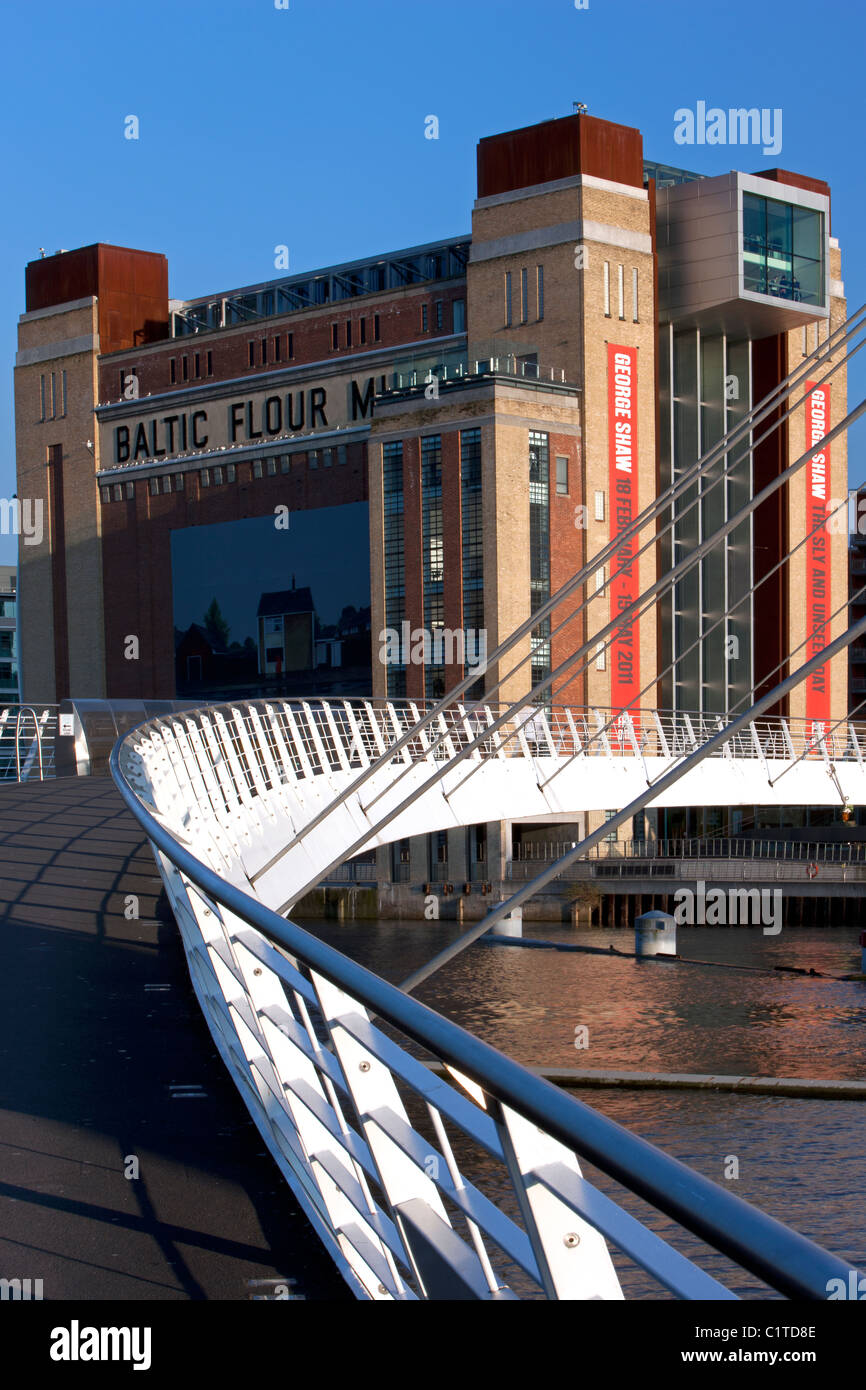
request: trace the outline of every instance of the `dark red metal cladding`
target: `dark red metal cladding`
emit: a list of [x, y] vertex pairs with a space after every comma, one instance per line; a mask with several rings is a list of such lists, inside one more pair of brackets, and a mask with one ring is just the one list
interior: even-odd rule
[[483, 198], [580, 174], [584, 174], [643, 188], [643, 153], [642, 136], [639, 130], [585, 115], [574, 115], [482, 139], [477, 149], [478, 197]]

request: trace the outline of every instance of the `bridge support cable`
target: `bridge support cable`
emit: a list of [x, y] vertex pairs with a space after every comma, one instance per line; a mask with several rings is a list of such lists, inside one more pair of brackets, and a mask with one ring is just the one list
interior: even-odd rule
[[[817, 365], [845, 348], [843, 356], [818, 383], [779, 420], [731, 464], [707, 488], [704, 496], [765, 439], [825, 381], [844, 365], [865, 342], [850, 346], [854, 338], [866, 328], [866, 303], [824, 341], [738, 422], [725, 436], [653, 501], [621, 532], [586, 563], [504, 640], [487, 658], [487, 669], [493, 666], [569, 597], [620, 551], [629, 540], [634, 539], [684, 493], [691, 489], [718, 460], [727, 454], [801, 385]], [[381, 769], [388, 766], [427, 727], [451, 708], [475, 684], [476, 676], [470, 673], [378, 756], [330, 806], [324, 808], [297, 831], [275, 859], [259, 871], [261, 875], [327, 819], [334, 808], [357, 791]], [[648, 545], [654, 545], [673, 524], [673, 518], [660, 531], [656, 531]], [[566, 621], [571, 621], [597, 593], [592, 593]], [[501, 677], [488, 691], [488, 697], [495, 692], [508, 676]], [[531, 652], [508, 675], [530, 658]], [[607, 630], [620, 625], [622, 617]], [[696, 499], [680, 515], [690, 510]], [[830, 442], [830, 434], [822, 442]]]
[[[682, 652], [653, 677], [634, 698], [635, 706], [665, 676], [673, 671], [674, 667], [700, 645], [718, 627], [725, 622], [744, 604], [751, 601], [762, 585], [774, 576], [826, 524], [823, 520], [810, 531], [740, 599], [731, 605]], [[854, 603], [866, 599], [866, 584], [849, 596], [807, 635], [805, 639], [787, 653], [784, 659], [767, 672], [765, 679], [769, 679], [787, 666], [791, 657], [808, 645], [817, 634], [822, 632]], [[547, 787], [578, 755], [580, 750], [575, 750], [539, 787]], [[615, 728], [620, 715], [614, 711], [610, 718], [596, 731], [599, 737]], [[747, 697], [741, 697], [727, 712], [728, 716], [736, 712]], [[833, 726], [833, 730], [850, 719], [852, 712], [850, 711]], [[829, 514], [827, 520], [848, 503], [847, 498]], [[587, 661], [576, 674], [582, 674], [589, 666]], [[641, 616], [653, 605], [648, 604]], [[463, 786], [468, 777], [458, 785]], [[806, 756], [807, 749], [800, 757]], [[860, 708], [864, 701], [855, 708]]]
[[755, 719], [866, 630], [866, 615], [803, 665], [755, 702], [749, 708], [661, 777], [632, 801], [560, 858], [551, 862], [546, 868], [428, 962], [410, 975], [401, 984], [402, 989], [409, 992], [464, 950], [500, 920], [549, 883], [576, 860], [586, 855], [609, 834], [639, 812], [707, 757], [711, 755]]
[[[365, 848], [370, 839], [466, 758], [539, 695], [543, 694], [560, 677], [626, 623], [638, 618], [648, 604], [692, 569], [722, 539], [749, 517], [755, 510], [784, 486], [805, 466], [814, 452], [813, 448], [808, 450], [774, 478], [710, 536], [700, 542], [692, 551], [646, 589], [614, 618], [602, 626], [593, 636], [484, 728], [479, 734], [380, 819], [280, 907], [279, 912], [287, 912], [295, 902], [343, 862]], [[388, 782], [367, 804], [365, 812], [398, 782], [402, 774], [394, 775], [391, 765], [398, 748], [417, 736], [425, 721], [420, 721], [378, 761], [378, 766], [386, 765], [392, 770]], [[825, 447], [850, 427], [866, 410], [866, 398], [822, 438]], [[303, 836], [300, 831], [250, 879], [253, 883], [282, 859]], [[319, 824], [361, 784], [361, 776], [310, 823]], [[483, 700], [474, 706], [475, 710], [483, 708]], [[817, 664], [824, 665], [825, 655]], [[434, 747], [441, 745], [441, 737]]]
[[[826, 745], [826, 740], [843, 724], [850, 723], [852, 716], [866, 705], [866, 699], [860, 701], [857, 705], [842, 718], [834, 722], [819, 735], [814, 735], [802, 752], [793, 759], [788, 766], [777, 776], [770, 779], [770, 786], [776, 786], [783, 776], [812, 752]], [[844, 794], [839, 786], [834, 767], [831, 763], [828, 769], [828, 773], [833, 779], [844, 805], [845, 800]], [[866, 593], [866, 585], [853, 597], [852, 602]]]

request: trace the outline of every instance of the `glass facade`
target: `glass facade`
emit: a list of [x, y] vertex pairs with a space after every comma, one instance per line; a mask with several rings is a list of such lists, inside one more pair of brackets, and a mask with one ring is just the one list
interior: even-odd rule
[[19, 678], [16, 621], [17, 595], [13, 590], [0, 593], [0, 696], [4, 701], [17, 703], [19, 699]]
[[[753, 678], [751, 520], [746, 520], [672, 588], [662, 599], [661, 706], [680, 710], [726, 713], [751, 691]], [[690, 330], [678, 334], [668, 327], [659, 336], [661, 487], [667, 488], [738, 423], [749, 410], [751, 398], [750, 343]], [[671, 506], [672, 529], [661, 540], [663, 570], [681, 561], [743, 506], [751, 494], [752, 470], [745, 438], [729, 453], [707, 468], [702, 479], [684, 492]]]
[[[424, 626], [431, 639], [431, 658], [435, 651], [433, 644], [437, 630], [444, 628], [444, 607], [443, 584], [444, 566], [442, 521], [441, 436], [437, 434], [421, 438], [421, 474]], [[445, 692], [445, 669], [443, 663], [431, 660], [425, 664], [425, 698], [438, 700]]]
[[[530, 430], [529, 438], [530, 565], [531, 608], [533, 612], [550, 597], [550, 517], [549, 494], [549, 436], [545, 433]], [[551, 673], [550, 617], [532, 630], [532, 652], [531, 677], [533, 686]], [[549, 689], [542, 698], [544, 703], [549, 703], [550, 695]]]
[[457, 238], [432, 246], [399, 251], [374, 260], [358, 261], [309, 275], [281, 278], [260, 286], [231, 292], [218, 298], [186, 301], [171, 317], [171, 336], [177, 337], [260, 320], [308, 308], [402, 288], [408, 285], [462, 277], [465, 273], [470, 244], [465, 238]]
[[[463, 628], [474, 630], [476, 636], [484, 627], [483, 549], [482, 470], [481, 429], [476, 427], [460, 431], [461, 489], [461, 525]], [[483, 694], [484, 678], [480, 678], [468, 693], [474, 697]]]
[[[401, 625], [405, 617], [405, 573], [403, 451], [402, 441], [384, 443], [383, 451], [384, 568], [385, 572], [385, 626], [401, 634]], [[393, 698], [405, 697], [406, 692], [406, 670], [403, 664], [389, 664], [387, 670], [387, 694]]]
[[744, 289], [814, 305], [824, 305], [824, 253], [823, 214], [813, 210], [743, 192], [743, 247]]

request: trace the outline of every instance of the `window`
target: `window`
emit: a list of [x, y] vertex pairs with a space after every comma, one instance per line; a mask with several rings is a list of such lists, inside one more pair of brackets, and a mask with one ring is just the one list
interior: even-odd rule
[[556, 491], [558, 495], [568, 495], [568, 467], [569, 461], [567, 456], [556, 456]]
[[172, 357], [169, 362], [170, 372], [170, 384], [175, 384], [177, 379], [176, 362], [176, 358]]
[[[614, 830], [609, 833], [605, 837], [605, 841], [609, 843], [615, 843], [617, 838], [617, 833], [615, 827]], [[616, 811], [609, 810], [605, 812], [605, 821], [608, 822], [617, 814]]]
[[504, 276], [505, 312], [505, 326], [509, 328], [512, 324], [512, 274], [509, 270]]
[[153, 476], [149, 481], [149, 489], [151, 497], [159, 494], [159, 479]]
[[259, 479], [263, 477], [262, 463], [262, 459], [255, 459], [252, 464], [252, 477], [255, 479]]
[[537, 318], [540, 322], [544, 317], [544, 272], [543, 265], [537, 265], [536, 269], [537, 289]]
[[176, 474], [174, 477], [174, 489], [175, 493], [184, 491], [184, 474]]
[[[383, 478], [385, 615], [386, 625], [398, 630], [405, 615], [405, 585], [403, 465], [403, 441], [384, 443], [382, 456]], [[405, 667], [389, 663], [387, 670], [387, 687], [389, 696], [398, 697], [405, 692]]]
[[347, 462], [347, 445], [342, 444], [337, 447], [337, 465], [345, 465]]
[[606, 652], [604, 642], [598, 642], [596, 650], [596, 670], [604, 672], [606, 668]]
[[110, 487], [102, 487], [100, 490], [102, 503], [106, 503], [110, 502]]
[[288, 333], [288, 358], [291, 360], [294, 356], [293, 333]]
[[345, 331], [346, 347], [352, 347], [352, 320], [347, 320], [345, 326]]
[[208, 469], [201, 469], [200, 474], [201, 486], [204, 488], [210, 486], [210, 474]]
[[41, 410], [40, 421], [43, 422], [46, 420], [46, 380], [45, 375], [41, 375], [40, 395], [41, 405]]
[[603, 522], [605, 518], [605, 495], [604, 491], [595, 491], [594, 496], [594, 517], [596, 521]]
[[438, 299], [435, 303], [435, 322], [437, 331], [441, 331], [443, 327], [443, 301]]
[[[480, 633], [484, 628], [483, 518], [482, 509], [482, 452], [480, 427], [472, 427], [459, 432], [461, 493], [461, 542], [463, 593], [463, 628], [474, 633], [473, 640], [477, 654]], [[479, 678], [481, 687], [470, 687], [470, 696], [483, 693], [483, 678]]]
[[743, 198], [743, 273], [745, 290], [817, 305], [824, 303], [824, 233], [822, 212], [744, 193]]
[[126, 499], [133, 499], [135, 494], [135, 487], [133, 482], [130, 481], [125, 484], [126, 490]]
[[223, 484], [224, 478], [222, 466], [215, 466], [213, 472], [213, 478], [214, 484], [218, 486]]
[[374, 341], [380, 341], [380, 316], [376, 313], [374, 316]]
[[281, 361], [282, 355], [282, 345], [281, 336], [274, 337], [274, 358], [275, 362]]
[[[435, 636], [436, 629], [444, 627], [444, 555], [442, 501], [442, 463], [441, 436], [437, 434], [421, 438], [422, 567], [424, 627]], [[445, 682], [444, 653], [431, 652], [433, 659], [424, 672], [425, 698], [432, 699], [444, 694]]]
[[172, 489], [171, 482], [171, 475], [164, 475], [162, 479], [162, 494], [170, 494]]
[[638, 276], [638, 272], [637, 268], [632, 268], [632, 290], [633, 312], [633, 322], [639, 322]]
[[200, 353], [196, 352], [194, 355], [194, 374], [196, 379], [201, 378], [201, 360]]
[[[550, 523], [549, 472], [549, 435], [543, 432], [530, 431], [528, 436], [529, 452], [529, 528], [530, 554], [530, 611], [538, 609], [550, 596]], [[532, 631], [531, 679], [533, 685], [544, 679], [551, 671], [551, 636], [550, 617], [546, 617]]]
[[322, 451], [323, 455], [323, 466], [327, 468], [332, 466], [332, 448], [326, 448]]
[[290, 470], [290, 455], [286, 454], [281, 456], [280, 457], [280, 470], [282, 475], [288, 474]]
[[521, 323], [526, 323], [528, 320], [528, 270], [524, 267], [521, 271]]
[[452, 306], [452, 329], [454, 333], [463, 333], [466, 331], [465, 320], [465, 299], [458, 299], [453, 301]]
[[622, 264], [619, 264], [617, 273], [618, 291], [618, 316], [621, 321], [625, 318], [624, 308], [624, 268]]
[[182, 371], [182, 380], [186, 382], [189, 378], [189, 362], [188, 355], [184, 354], [181, 359]]
[[67, 413], [67, 374], [66, 370], [61, 370], [61, 416], [65, 417]]
[[268, 476], [275, 476], [277, 471], [277, 461], [276, 457], [271, 457], [267, 459], [267, 472]]
[[262, 365], [266, 365], [268, 360], [268, 352], [267, 350], [268, 346], [266, 338], [262, 338], [260, 342], [260, 359]]
[[366, 318], [362, 317], [359, 322], [360, 328], [360, 343], [362, 344], [366, 343], [367, 338], [366, 329]]
[[318, 450], [311, 450], [308, 455], [308, 464], [309, 468], [314, 469], [318, 468], [319, 465]]
[[332, 323], [332, 349], [336, 351], [339, 347], [339, 325], [336, 323]]
[[211, 350], [208, 350], [206, 355], [207, 375], [209, 377], [213, 375], [213, 354]]
[[[114, 500], [119, 501], [123, 499], [123, 488], [121, 484], [115, 484], [113, 490]], [[158, 488], [158, 479], [156, 483]]]
[[429, 328], [428, 315], [428, 306], [426, 302], [421, 305], [421, 328], [422, 332], [427, 332]]
[[611, 316], [610, 299], [610, 263], [606, 261], [603, 264], [603, 288], [604, 314], [607, 318]]
[[232, 483], [236, 482], [236, 467], [233, 463], [226, 466], [226, 476], [227, 482]]
[[255, 345], [253, 340], [249, 340], [248, 345], [248, 365], [252, 368], [255, 364]]

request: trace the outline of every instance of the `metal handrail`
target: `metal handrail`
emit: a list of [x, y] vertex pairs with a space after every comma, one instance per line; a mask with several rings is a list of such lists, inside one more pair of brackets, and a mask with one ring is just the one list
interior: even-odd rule
[[[173, 867], [185, 892], [187, 880], [207, 903], [207, 916], [217, 903], [259, 934], [262, 949], [269, 944], [346, 994], [349, 1005], [360, 1005], [482, 1088], [495, 1115], [517, 1114], [570, 1152], [581, 1156], [782, 1293], [793, 1298], [825, 1299], [829, 1279], [849, 1277], [844, 1262], [572, 1097], [568, 1096], [439, 1014], [278, 915], [196, 858], [140, 800], [121, 766], [149, 726], [147, 722], [118, 742], [111, 753], [110, 770], [124, 801], [158, 851]], [[517, 1172], [522, 1195], [524, 1181], [551, 1182], [560, 1200], [571, 1191], [592, 1192], [584, 1179], [543, 1169]], [[665, 1280], [664, 1262], [655, 1255], [639, 1262], [684, 1297], [725, 1296], [724, 1290], [708, 1296], [701, 1272], [694, 1274], [704, 1292], [696, 1294], [681, 1282]], [[361, 1029], [372, 1056], [386, 1055], [387, 1040], [368, 1024]], [[290, 965], [280, 953], [272, 962], [283, 980]], [[540, 1264], [545, 1264], [536, 1225], [533, 1249]], [[393, 1209], [404, 1235], [408, 1212]], [[326, 1075], [331, 1067], [323, 1053], [317, 1063]], [[571, 1209], [588, 1216], [587, 1206], [576, 1202]], [[611, 1229], [599, 1217], [595, 1229]], [[446, 1094], [437, 1080], [436, 1098]], [[396, 1050], [403, 1062], [408, 1067], [408, 1055]], [[460, 1093], [452, 1092], [452, 1112]], [[682, 1259], [665, 1246], [671, 1259]], [[516, 1180], [512, 1153], [511, 1177]], [[549, 1282], [541, 1281], [551, 1297]]]
[[[625, 840], [596, 845], [586, 856], [587, 861], [641, 861], [652, 862], [662, 859], [697, 859], [740, 860], [769, 859], [790, 862], [815, 862], [846, 864], [866, 863], [866, 840], [814, 841], [794, 839], [747, 838], [732, 836], [717, 837], [663, 838], [652, 840]], [[544, 863], [557, 859], [574, 845], [576, 841], [554, 842], [537, 841], [519, 846], [513, 857], [515, 863]]]
[[17, 713], [15, 736], [15, 748], [17, 781], [21, 781], [20, 731], [22, 718], [28, 714], [32, 716], [34, 721], [38, 754], [39, 772], [40, 781], [44, 780], [44, 775], [42, 749], [42, 734], [40, 722], [32, 706], [20, 706]]

